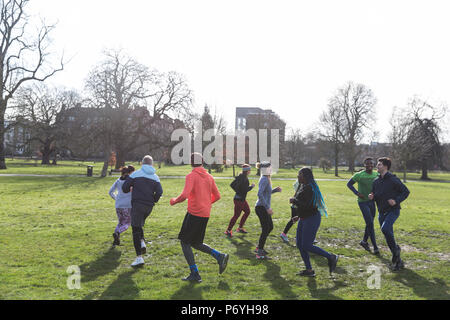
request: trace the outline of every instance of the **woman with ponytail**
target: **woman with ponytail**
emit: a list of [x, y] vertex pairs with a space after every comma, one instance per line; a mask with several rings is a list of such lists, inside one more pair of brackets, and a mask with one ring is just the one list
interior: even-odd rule
[[321, 215], [327, 216], [327, 212], [323, 197], [310, 169], [305, 167], [300, 170], [298, 174], [298, 179], [301, 190], [296, 193], [295, 197], [290, 198], [290, 203], [296, 205], [296, 215], [295, 220], [300, 219], [297, 229], [297, 244], [302, 258], [305, 264], [306, 269], [298, 275], [314, 277], [315, 273], [311, 266], [309, 254], [310, 252], [327, 258], [330, 274], [335, 270], [338, 260], [338, 256], [330, 253], [312, 244], [315, 238], [321, 222]]
[[273, 211], [271, 207], [271, 194], [282, 191], [283, 190], [279, 187], [272, 189], [271, 180], [271, 176], [272, 170], [271, 165], [268, 161], [263, 161], [256, 167], [261, 170], [261, 175], [258, 186], [259, 188], [257, 196], [259, 196], [255, 206], [255, 211], [260, 221], [262, 231], [259, 240], [258, 245], [255, 250], [257, 260], [258, 259], [266, 259], [268, 254], [264, 249], [265, 244], [268, 236], [273, 229], [273, 224], [272, 217]]

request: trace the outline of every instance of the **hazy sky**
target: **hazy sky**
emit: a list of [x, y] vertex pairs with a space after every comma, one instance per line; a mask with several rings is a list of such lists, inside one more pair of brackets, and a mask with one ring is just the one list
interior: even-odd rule
[[199, 111], [206, 103], [223, 114], [230, 129], [234, 129], [235, 107], [254, 107], [269, 108], [276, 112], [287, 122], [287, 126], [307, 130], [315, 123], [335, 90], [349, 80], [365, 84], [372, 89], [378, 101], [373, 117], [377, 119], [376, 129], [381, 131], [380, 140], [386, 140], [392, 106], [404, 107], [414, 94], [434, 101], [450, 103], [450, 46], [449, 35], [450, 25], [448, 1], [411, 1], [317, 0], [313, 1], [193, 0], [32, 0], [29, 6], [29, 13], [45, 18], [47, 23], [59, 22], [52, 35], [54, 49], [72, 58], [63, 71], [50, 82], [81, 90], [89, 69], [103, 58], [101, 54], [103, 48], [120, 48], [143, 64], [161, 71], [175, 71], [184, 74], [195, 95], [195, 104]]

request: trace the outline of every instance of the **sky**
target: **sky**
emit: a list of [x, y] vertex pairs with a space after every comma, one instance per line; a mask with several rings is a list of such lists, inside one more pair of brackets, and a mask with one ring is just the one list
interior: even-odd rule
[[[183, 74], [194, 93], [195, 107], [199, 113], [205, 104], [224, 116], [230, 130], [234, 130], [235, 107], [256, 107], [271, 109], [286, 121], [288, 129], [293, 128], [306, 132], [314, 128], [329, 99], [339, 87], [350, 81], [363, 84], [372, 90], [378, 101], [370, 118], [377, 124], [373, 128], [380, 132], [378, 142], [386, 141], [393, 106], [406, 107], [409, 99], [416, 95], [437, 104], [450, 103], [450, 44], [448, 40], [450, 25], [448, 1], [323, 0], [307, 1], [225, 0], [30, 0], [28, 13], [49, 23], [58, 23], [52, 33], [52, 50], [57, 54], [63, 52], [68, 62], [63, 70], [51, 79], [51, 84], [82, 90], [88, 73], [94, 65], [102, 60], [102, 51], [107, 48], [120, 49], [149, 67], [163, 72], [174, 71]], [[449, 136], [446, 132], [444, 141], [450, 142]]]

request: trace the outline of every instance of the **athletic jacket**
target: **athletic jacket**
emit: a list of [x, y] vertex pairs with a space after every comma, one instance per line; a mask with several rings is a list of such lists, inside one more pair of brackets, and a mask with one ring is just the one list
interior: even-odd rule
[[[374, 195], [374, 199], [377, 203], [378, 211], [381, 213], [385, 213], [393, 209], [401, 209], [400, 203], [407, 198], [410, 193], [408, 189], [394, 174], [388, 172], [382, 177], [380, 176], [373, 181], [372, 191]], [[396, 201], [396, 206], [390, 206], [388, 202], [389, 199], [392, 199]]]
[[[112, 186], [109, 191], [109, 196], [110, 194], [111, 198], [115, 200], [115, 207], [118, 208], [132, 208], [131, 203], [132, 193], [123, 193], [122, 187], [126, 179], [122, 178], [117, 179]], [[117, 192], [118, 191], [117, 195], [114, 193], [117, 188]]]
[[272, 190], [271, 184], [269, 180], [270, 179], [263, 175], [260, 179], [258, 185], [259, 189], [257, 194], [258, 198], [256, 203], [255, 206], [262, 206], [266, 208], [267, 210], [271, 208], [271, 194], [277, 192], [278, 192], [276, 188]]
[[237, 178], [236, 176], [236, 187], [232, 189], [235, 190], [236, 194], [235, 193], [234, 199], [238, 200], [245, 201], [248, 192], [254, 188], [250, 186], [249, 181], [249, 180], [245, 174], [241, 173]]
[[313, 192], [312, 188], [310, 184], [305, 185], [301, 184], [296, 192], [294, 196], [293, 205], [294, 205], [293, 209], [295, 210], [295, 214], [301, 218], [306, 218], [312, 216], [318, 212], [318, 208], [315, 206], [313, 206]]
[[141, 169], [134, 172], [126, 179], [122, 187], [123, 192], [127, 193], [130, 192], [130, 188], [133, 187], [132, 198], [131, 203], [140, 203], [145, 205], [152, 206], [157, 203], [161, 196], [163, 191], [159, 178], [155, 173], [157, 171], [150, 165], [144, 164]]
[[195, 167], [186, 177], [183, 192], [176, 198], [172, 198], [170, 201], [170, 206], [188, 199], [187, 211], [194, 216], [205, 217], [210, 217], [210, 213], [212, 204], [220, 199], [220, 194], [218, 190], [213, 177], [202, 167]]

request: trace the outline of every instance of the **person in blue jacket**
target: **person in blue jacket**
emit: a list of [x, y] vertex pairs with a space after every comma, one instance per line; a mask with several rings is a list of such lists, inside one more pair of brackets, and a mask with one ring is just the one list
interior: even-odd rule
[[129, 176], [127, 178], [122, 186], [123, 193], [128, 193], [132, 188], [132, 195], [131, 202], [132, 206], [131, 211], [131, 222], [134, 245], [137, 257], [131, 266], [135, 267], [143, 265], [144, 261], [141, 255], [146, 253], [146, 246], [144, 236], [143, 228], [146, 219], [152, 211], [154, 204], [157, 203], [162, 195], [163, 191], [160, 181], [153, 166], [153, 158], [147, 154], [142, 161], [143, 164], [140, 170], [135, 171]]
[[397, 271], [405, 267], [400, 255], [401, 248], [397, 245], [394, 235], [393, 225], [399, 217], [401, 208], [400, 203], [408, 197], [410, 192], [406, 186], [393, 174], [389, 172], [392, 162], [390, 158], [384, 157], [378, 159], [377, 169], [380, 176], [374, 180], [371, 193], [369, 195], [369, 199], [376, 202], [379, 214], [379, 222], [387, 243], [392, 254], [392, 259], [393, 271]]

